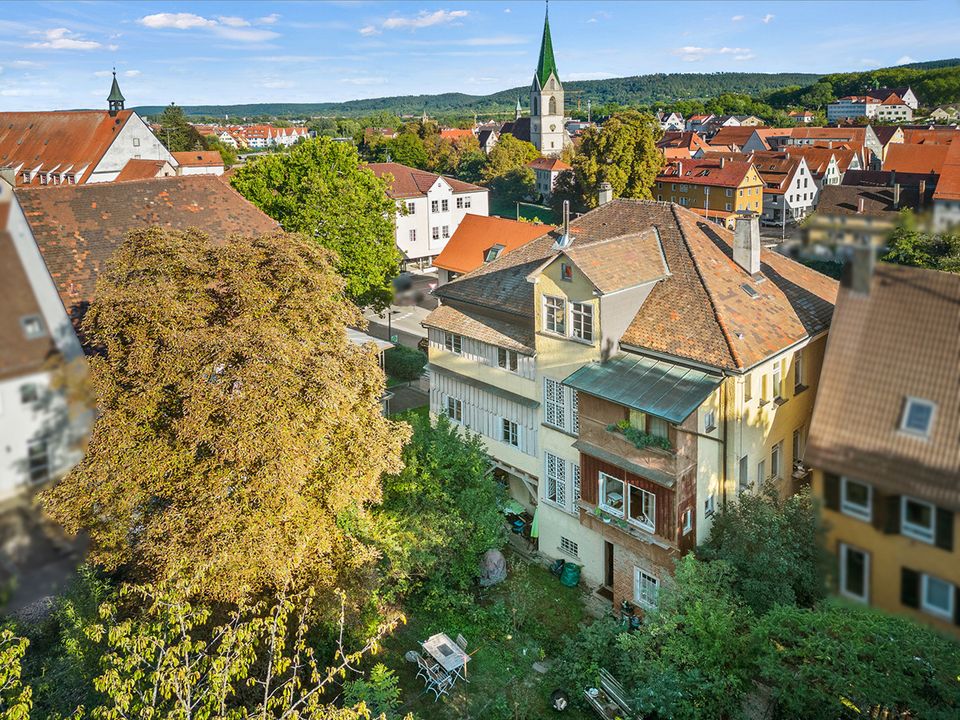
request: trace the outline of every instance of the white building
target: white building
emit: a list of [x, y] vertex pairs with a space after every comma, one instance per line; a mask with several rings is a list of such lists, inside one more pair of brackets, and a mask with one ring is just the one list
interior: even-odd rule
[[763, 191], [763, 206], [761, 218], [765, 223], [782, 224], [797, 222], [807, 216], [815, 208], [819, 191], [818, 183], [811, 173], [804, 158], [788, 152], [754, 153], [752, 161], [764, 184]]
[[658, 120], [662, 129], [665, 131], [683, 131], [685, 128], [685, 123], [683, 117], [676, 112], [666, 113], [658, 112]]
[[535, 175], [537, 192], [546, 199], [552, 195], [557, 179], [562, 172], [574, 169], [570, 165], [556, 158], [539, 158], [527, 164], [527, 167], [533, 168]]
[[172, 153], [179, 165], [178, 174], [183, 175], [210, 174], [219, 176], [224, 174], [225, 170], [223, 159], [218, 151], [189, 151]]
[[396, 222], [396, 241], [406, 263], [414, 263], [421, 267], [430, 265], [432, 259], [440, 253], [466, 214], [489, 216], [489, 191], [485, 188], [448, 177], [410, 167], [397, 163], [373, 163], [366, 166], [379, 177], [392, 176], [389, 194], [398, 204]]
[[892, 92], [882, 99], [870, 94], [862, 96], [846, 96], [827, 106], [827, 120], [833, 122], [864, 117], [886, 122], [897, 122], [913, 120], [913, 108], [897, 95]]

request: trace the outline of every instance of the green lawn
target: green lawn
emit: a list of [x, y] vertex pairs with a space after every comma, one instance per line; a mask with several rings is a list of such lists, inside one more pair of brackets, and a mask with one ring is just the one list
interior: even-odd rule
[[[557, 686], [549, 671], [544, 675], [533, 670], [534, 661], [550, 661], [562, 646], [563, 638], [574, 631], [584, 619], [582, 590], [563, 587], [546, 569], [509, 555], [510, 574], [505, 582], [480, 593], [477, 610], [460, 622], [431, 620], [426, 612], [408, 611], [408, 623], [400, 627], [385, 644], [385, 653], [376, 659], [396, 671], [402, 692], [403, 713], [411, 712], [420, 720], [545, 720], [556, 717], [556, 712], [549, 706], [550, 694]], [[419, 643], [439, 631], [454, 639], [460, 632], [466, 637], [472, 658], [468, 666], [468, 683], [458, 682], [448, 694], [435, 703], [433, 693], [425, 693], [422, 681], [416, 677], [416, 666], [403, 658], [406, 651], [420, 649]], [[571, 720], [586, 720], [587, 716], [570, 707], [563, 715]]]
[[[551, 207], [526, 203], [520, 203], [520, 217], [527, 220], [537, 219], [541, 222], [547, 224], [557, 224], [559, 221]], [[490, 215], [513, 219], [517, 219], [517, 205], [514, 200], [491, 197], [489, 211]]]

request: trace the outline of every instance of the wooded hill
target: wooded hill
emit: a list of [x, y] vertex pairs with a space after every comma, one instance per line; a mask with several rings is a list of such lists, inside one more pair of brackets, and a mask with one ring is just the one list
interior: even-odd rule
[[[685, 101], [704, 100], [731, 93], [760, 99], [774, 108], [785, 108], [801, 104], [815, 86], [825, 91], [824, 83], [829, 83], [832, 97], [859, 93], [877, 86], [910, 85], [924, 105], [932, 106], [960, 101], [960, 57], [860, 72], [820, 75], [800, 73], [684, 73], [656, 74], [565, 83], [568, 112], [585, 111], [586, 100], [590, 99], [595, 107], [617, 105], [654, 109]], [[457, 114], [508, 115], [513, 112], [518, 95], [525, 106], [528, 87], [519, 87], [484, 96], [455, 93], [374, 98], [337, 103], [258, 103], [235, 105], [196, 105], [182, 108], [188, 115], [197, 116], [242, 118], [255, 116], [284, 117], [360, 117], [382, 112], [398, 115], [417, 115], [425, 111], [431, 115]], [[164, 109], [159, 106], [140, 106], [135, 109], [142, 115], [157, 115]]]

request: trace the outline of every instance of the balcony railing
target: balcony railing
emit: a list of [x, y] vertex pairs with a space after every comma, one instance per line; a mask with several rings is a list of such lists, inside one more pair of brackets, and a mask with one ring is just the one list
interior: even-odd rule
[[679, 467], [681, 463], [676, 452], [652, 446], [639, 448], [620, 432], [608, 430], [608, 424], [586, 417], [581, 417], [580, 438], [585, 441], [623, 459], [632, 464], [655, 471], [660, 474], [676, 478], [685, 468]]

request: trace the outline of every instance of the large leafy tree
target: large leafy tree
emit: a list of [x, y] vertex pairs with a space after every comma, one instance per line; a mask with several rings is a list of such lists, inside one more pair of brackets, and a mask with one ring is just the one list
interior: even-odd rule
[[25, 638], [17, 636], [10, 628], [0, 629], [0, 720], [29, 720], [32, 703], [32, 690], [29, 685], [24, 685], [22, 678], [22, 661], [24, 653], [29, 643]]
[[627, 110], [613, 115], [599, 128], [586, 128], [574, 164], [578, 180], [583, 190], [585, 203], [591, 207], [596, 207], [599, 187], [602, 182], [610, 182], [617, 197], [638, 198], [651, 198], [651, 188], [662, 167], [663, 157], [656, 145], [663, 132], [653, 116], [633, 110]]
[[399, 471], [406, 426], [386, 420], [379, 411], [384, 379], [374, 351], [350, 344], [344, 327], [363, 323], [362, 315], [344, 295], [344, 283], [334, 271], [332, 253], [296, 235], [222, 238], [155, 228], [133, 232], [115, 254], [109, 269], [100, 276], [96, 297], [84, 321], [84, 333], [102, 352], [90, 360], [91, 376], [100, 411], [84, 461], [43, 498], [48, 511], [71, 531], [89, 532], [92, 560], [109, 568], [125, 565], [153, 578], [182, 573], [203, 574], [202, 592], [214, 598], [235, 599], [250, 591], [309, 583], [330, 588], [370, 556], [337, 525], [339, 516], [380, 500], [380, 474]]
[[391, 298], [390, 280], [396, 275], [400, 258], [395, 239], [395, 203], [387, 197], [388, 183], [362, 167], [356, 149], [349, 145], [322, 137], [299, 143], [286, 153], [263, 156], [238, 169], [232, 180], [235, 188], [270, 216], [279, 221], [285, 230], [299, 233], [336, 253], [336, 268], [345, 279], [347, 294], [359, 304], [384, 308]]
[[482, 172], [483, 179], [488, 182], [518, 171], [529, 170], [526, 165], [541, 156], [535, 146], [528, 142], [520, 140], [508, 133], [501, 136], [498, 142], [488, 155], [486, 164]]
[[888, 251], [882, 259], [886, 262], [951, 272], [960, 272], [960, 234], [946, 232], [940, 233], [930, 233], [919, 229], [914, 213], [908, 209], [901, 211], [901, 220], [888, 239]]
[[386, 143], [390, 159], [395, 162], [411, 167], [426, 169], [428, 165], [428, 157], [424, 142], [418, 135], [413, 132], [404, 131]]
[[737, 501], [726, 504], [715, 515], [709, 540], [697, 551], [702, 559], [726, 561], [735, 569], [733, 585], [747, 605], [760, 615], [779, 603], [809, 607], [827, 595], [826, 580], [829, 561], [823, 546], [822, 530], [817, 509], [808, 489], [783, 499], [774, 484], [767, 484], [756, 493], [743, 493]]

